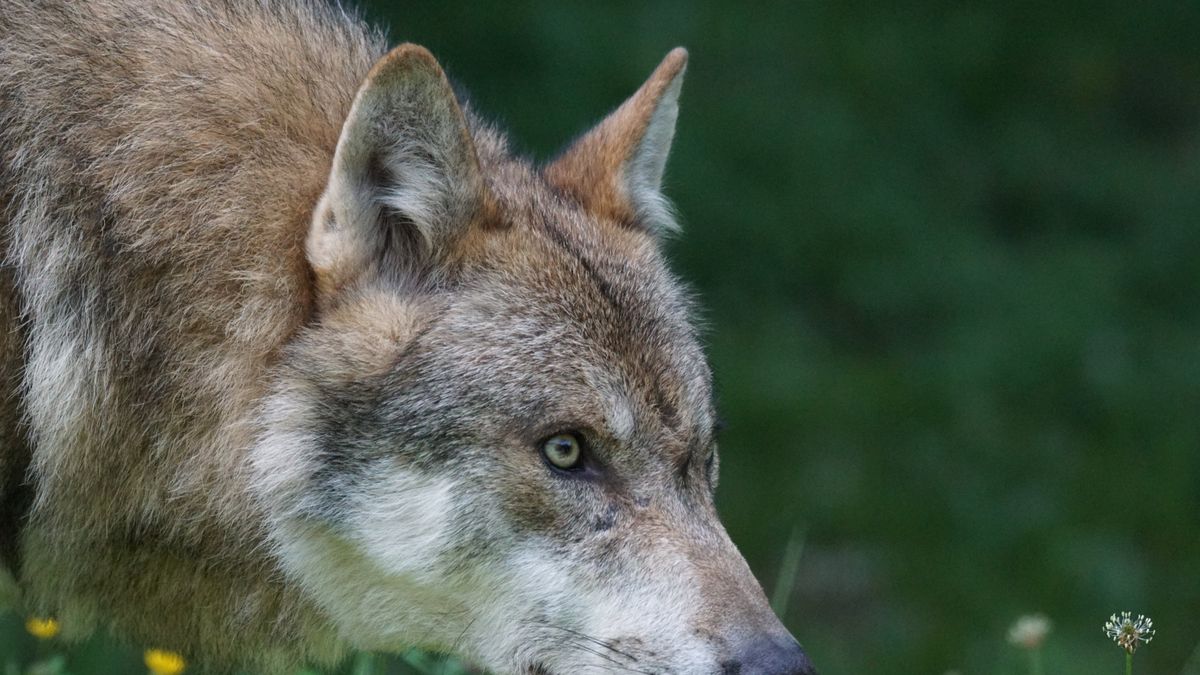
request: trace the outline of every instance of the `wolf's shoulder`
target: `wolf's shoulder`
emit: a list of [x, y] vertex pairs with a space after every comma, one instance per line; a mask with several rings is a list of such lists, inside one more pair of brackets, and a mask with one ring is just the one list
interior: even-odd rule
[[134, 349], [192, 360], [203, 343], [229, 344], [231, 349], [276, 344], [295, 321], [297, 301], [308, 291], [302, 243], [312, 206], [323, 186], [339, 131], [359, 83], [386, 46], [382, 36], [337, 6], [309, 0], [92, 0], [0, 0], [0, 194], [7, 251], [3, 252], [27, 309], [32, 341], [62, 313], [78, 329], [104, 327], [107, 348], [114, 363], [135, 358]]

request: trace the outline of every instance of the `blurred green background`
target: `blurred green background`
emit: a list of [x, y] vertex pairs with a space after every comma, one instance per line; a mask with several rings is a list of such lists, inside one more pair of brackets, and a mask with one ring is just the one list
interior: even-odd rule
[[[470, 92], [476, 108], [510, 128], [517, 148], [544, 160], [632, 92], [672, 46], [686, 45], [692, 55], [668, 182], [686, 230], [670, 247], [676, 268], [702, 295], [723, 413], [721, 508], [731, 533], [768, 589], [791, 583], [785, 619], [825, 675], [1001, 674], [1026, 672], [1024, 657], [1004, 641], [1005, 630], [1017, 615], [1040, 610], [1056, 623], [1045, 654], [1048, 674], [1121, 673], [1122, 656], [1100, 631], [1108, 615], [1123, 608], [1152, 615], [1160, 635], [1137, 655], [1137, 672], [1161, 675], [1200, 672], [1200, 660], [1185, 668], [1200, 639], [1200, 37], [1200, 2], [911, 3], [626, 2], [576, 3], [515, 1], [491, 3], [365, 3], [368, 15], [391, 26], [392, 38], [425, 44]], [[794, 571], [781, 563], [789, 538], [803, 545]], [[11, 640], [21, 631], [14, 619], [1, 633]]]

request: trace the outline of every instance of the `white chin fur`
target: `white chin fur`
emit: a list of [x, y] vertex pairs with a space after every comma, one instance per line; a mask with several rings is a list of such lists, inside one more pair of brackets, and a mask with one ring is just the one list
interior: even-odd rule
[[499, 592], [492, 596], [490, 606], [476, 617], [467, 641], [482, 662], [498, 673], [527, 673], [530, 665], [541, 665], [555, 675], [625, 672], [703, 673], [716, 671], [717, 656], [710, 645], [697, 639], [691, 628], [698, 604], [690, 568], [681, 560], [667, 562], [658, 567], [664, 574], [625, 580], [628, 584], [619, 589], [593, 579], [577, 579], [571, 572], [586, 569], [552, 555], [548, 546], [526, 549], [501, 565], [503, 576], [495, 580]]
[[443, 647], [463, 629], [445, 617], [463, 611], [446, 591], [453, 585], [443, 580], [437, 558], [453, 543], [449, 538], [449, 516], [454, 513], [454, 482], [394, 469], [374, 478], [359, 492], [347, 496], [340, 524], [333, 525], [298, 516], [277, 521], [274, 536], [282, 566], [329, 615], [342, 637], [357, 648], [394, 651], [414, 646]]

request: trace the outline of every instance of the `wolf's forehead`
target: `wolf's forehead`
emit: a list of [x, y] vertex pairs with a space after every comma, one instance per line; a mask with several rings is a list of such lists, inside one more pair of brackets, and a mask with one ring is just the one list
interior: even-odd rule
[[498, 236], [493, 253], [493, 272], [480, 280], [477, 311], [493, 325], [500, 321], [514, 343], [502, 348], [522, 354], [526, 364], [534, 362], [549, 371], [565, 372], [585, 385], [616, 436], [630, 435], [647, 414], [657, 415], [669, 428], [709, 424], [711, 394], [708, 369], [693, 323], [690, 296], [668, 271], [652, 237], [616, 224], [594, 221], [588, 214], [546, 198], [526, 202], [514, 216], [511, 230]]

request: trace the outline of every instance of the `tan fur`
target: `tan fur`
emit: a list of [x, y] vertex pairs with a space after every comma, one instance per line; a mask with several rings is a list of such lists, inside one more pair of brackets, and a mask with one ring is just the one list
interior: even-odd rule
[[[673, 51], [632, 99], [544, 170], [510, 156], [503, 136], [460, 105], [432, 54], [411, 44], [389, 51], [379, 36], [336, 8], [305, 1], [0, 0], [0, 365], [0, 526], [0, 552], [17, 574], [28, 611], [59, 616], [69, 638], [106, 626], [128, 640], [176, 649], [212, 668], [283, 670], [305, 661], [334, 662], [350, 648], [395, 650], [415, 646], [454, 651], [502, 673], [602, 673], [615, 659], [630, 669], [667, 673], [732, 672], [744, 642], [762, 637], [798, 653], [715, 516], [710, 374], [690, 318], [690, 300], [666, 269], [654, 233], [672, 225], [658, 187], [671, 136], [686, 53]], [[587, 473], [557, 473], [539, 454], [542, 440], [566, 430], [589, 440]], [[568, 636], [601, 631], [601, 652]]]
[[[266, 368], [306, 316], [312, 299], [303, 244], [313, 203], [322, 189], [332, 150], [357, 85], [384, 48], [377, 36], [343, 31], [334, 12], [299, 5], [267, 13], [236, 3], [187, 10], [176, 2], [4, 3], [0, 11], [0, 73], [3, 185], [16, 193], [5, 214], [18, 231], [9, 247], [8, 263], [27, 280], [19, 297], [27, 314], [52, 313], [79, 341], [44, 345], [40, 349], [94, 364], [92, 381], [71, 383], [74, 411], [28, 408], [35, 431], [38, 504], [29, 516], [23, 571], [30, 610], [59, 613], [67, 631], [89, 631], [103, 617], [125, 636], [190, 651], [218, 646], [214, 660], [232, 660], [219, 636], [242, 633], [247, 644], [295, 646], [326, 630], [300, 597], [282, 593], [263, 548], [263, 520], [246, 489], [242, 455], [250, 442], [255, 405], [266, 389]], [[99, 326], [86, 318], [100, 304], [113, 321]], [[183, 38], [211, 21], [204, 44]], [[47, 266], [70, 278], [43, 284]], [[131, 610], [112, 616], [107, 608], [131, 606]], [[5, 321], [6, 333], [19, 331], [17, 322]], [[215, 28], [221, 21], [236, 27], [232, 33]]]

